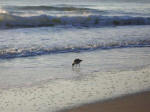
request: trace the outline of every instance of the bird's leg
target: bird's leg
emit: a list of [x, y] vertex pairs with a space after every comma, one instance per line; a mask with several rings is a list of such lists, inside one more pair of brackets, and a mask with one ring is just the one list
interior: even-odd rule
[[76, 66], [77, 68], [77, 63]]

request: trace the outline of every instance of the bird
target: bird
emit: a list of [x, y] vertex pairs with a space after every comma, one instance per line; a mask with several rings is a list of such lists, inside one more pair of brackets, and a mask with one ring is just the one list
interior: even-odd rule
[[79, 65], [80, 67], [80, 62], [82, 61], [84, 60], [82, 60], [78, 58], [74, 60], [72, 64], [72, 68], [74, 65]]

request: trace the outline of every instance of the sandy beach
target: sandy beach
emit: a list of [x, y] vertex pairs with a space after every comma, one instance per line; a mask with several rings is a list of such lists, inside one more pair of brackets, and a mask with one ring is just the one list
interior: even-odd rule
[[77, 107], [69, 110], [63, 111], [66, 112], [148, 112], [150, 109], [150, 92], [142, 92], [144, 93], [139, 93], [134, 95], [124, 96], [124, 97], [111, 100], [103, 102], [99, 102], [91, 104], [84, 105], [80, 107]]

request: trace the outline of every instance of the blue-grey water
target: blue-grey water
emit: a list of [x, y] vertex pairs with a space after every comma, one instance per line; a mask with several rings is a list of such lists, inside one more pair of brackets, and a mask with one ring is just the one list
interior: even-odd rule
[[[0, 110], [4, 112], [11, 112], [12, 108], [16, 112], [24, 111], [33, 112], [46, 112], [49, 110], [53, 111], [57, 109], [65, 108], [79, 104], [97, 100], [110, 98], [118, 96], [122, 94], [127, 94], [150, 89], [149, 85], [150, 81], [150, 75], [144, 71], [140, 73], [140, 70], [147, 69], [150, 64], [150, 4], [147, 2], [122, 2], [96, 1], [98, 0], [90, 1], [74, 1], [34, 0], [21, 0], [23, 1], [15, 0], [0, 1], [0, 88], [5, 92], [1, 93], [0, 100], [5, 103], [0, 103]], [[28, 96], [28, 89], [38, 85], [38, 86], [47, 83], [51, 85], [45, 88], [49, 88], [48, 90], [43, 88], [44, 91], [38, 94], [34, 101], [35, 105], [29, 105], [27, 103], [30, 96]], [[72, 68], [71, 64], [75, 58], [79, 58], [84, 59], [79, 68]], [[22, 103], [19, 102], [23, 101], [18, 98], [18, 94], [25, 95], [26, 100]], [[113, 81], [120, 80], [121, 78], [122, 82], [117, 82], [112, 86], [116, 86], [114, 90], [111, 88]], [[14, 88], [29, 88], [23, 91], [17, 90]], [[37, 99], [41, 97], [40, 94], [42, 94], [43, 101]], [[75, 94], [72, 92], [67, 92], [73, 88]], [[60, 98], [64, 99], [64, 102], [59, 102]], [[13, 100], [19, 101], [12, 105]], [[49, 101], [44, 100], [48, 98], [48, 95], [51, 100]], [[98, 85], [94, 87], [88, 83]], [[130, 73], [135, 75], [130, 78]], [[64, 97], [62, 97], [60, 92], [63, 92]], [[101, 89], [106, 87], [108, 91]], [[111, 92], [113, 94], [107, 94], [107, 92]], [[81, 97], [83, 93], [86, 97]], [[16, 107], [16, 105], [21, 105], [23, 106]], [[139, 74], [143, 72], [143, 76]], [[120, 76], [120, 74], [124, 74], [124, 76]], [[121, 85], [117, 88], [117, 84]], [[62, 91], [58, 88], [62, 87]], [[8, 92], [10, 88], [12, 91]], [[99, 78], [105, 78], [103, 80]], [[98, 91], [104, 91], [101, 93]], [[50, 94], [56, 94], [53, 96]]]

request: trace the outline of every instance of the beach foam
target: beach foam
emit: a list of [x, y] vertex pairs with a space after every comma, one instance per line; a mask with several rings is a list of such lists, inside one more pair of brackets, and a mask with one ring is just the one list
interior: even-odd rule
[[[145, 26], [143, 25], [141, 26], [125, 26], [115, 27], [95, 28], [79, 29], [73, 28], [75, 29], [69, 29], [71, 28], [64, 29], [64, 27], [50, 28], [47, 27], [34, 29], [34, 28], [29, 29], [31, 30], [25, 29], [1, 30], [0, 33], [3, 35], [0, 35], [0, 59], [14, 58], [21, 57], [27, 57], [43, 55], [48, 54], [54, 54], [63, 53], [93, 51], [98, 49], [101, 50], [106, 50], [118, 48], [122, 48], [141, 47], [149, 47], [150, 45], [150, 40], [149, 36], [150, 34], [149, 29], [150, 31], [150, 27], [149, 25]], [[8, 35], [11, 34], [11, 36]]]

